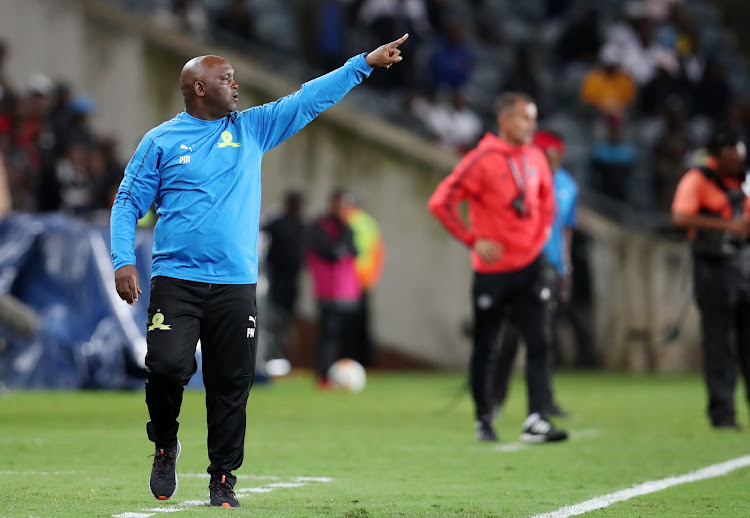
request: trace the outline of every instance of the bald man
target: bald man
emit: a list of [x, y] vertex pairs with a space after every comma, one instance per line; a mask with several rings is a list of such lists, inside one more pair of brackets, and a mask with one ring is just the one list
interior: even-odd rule
[[256, 287], [258, 266], [257, 243], [261, 195], [260, 165], [263, 154], [300, 130], [320, 113], [333, 105], [377, 67], [387, 68], [403, 59], [399, 47], [409, 35], [353, 58], [340, 68], [304, 84], [299, 91], [269, 104], [238, 111], [238, 87], [232, 66], [220, 56], [201, 56], [187, 61], [179, 78], [186, 110], [146, 133], [126, 169], [111, 212], [111, 244], [117, 294], [128, 304], [135, 305], [141, 292], [134, 253], [136, 223], [155, 202], [158, 219], [154, 232], [150, 303], [148, 308], [146, 400], [150, 417], [146, 427], [148, 437], [156, 446], [149, 487], [155, 499], [169, 500], [177, 491], [176, 463], [181, 451], [177, 422], [184, 388], [197, 369], [195, 354], [197, 340], [201, 340], [207, 412], [210, 504], [215, 506], [239, 507], [233, 488], [237, 478], [232, 474], [243, 462], [247, 399], [254, 377], [256, 345]]

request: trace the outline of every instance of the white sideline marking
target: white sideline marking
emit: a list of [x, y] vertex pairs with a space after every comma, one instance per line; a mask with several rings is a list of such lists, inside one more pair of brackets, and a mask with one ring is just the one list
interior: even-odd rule
[[268, 488], [291, 488], [300, 487], [306, 485], [306, 483], [302, 482], [279, 482], [277, 483], [272, 483], [267, 485]]
[[255, 493], [267, 493], [273, 491], [273, 488], [254, 487], [252, 488], [242, 488], [235, 492], [236, 494]]
[[325, 483], [330, 482], [334, 479], [330, 477], [296, 477], [292, 480], [299, 482], [320, 482]]
[[[493, 448], [495, 451], [506, 452], [515, 452], [540, 445], [536, 444], [531, 444], [519, 441], [516, 442], [504, 443], [497, 445]], [[595, 429], [585, 429], [581, 430], [570, 432], [570, 439], [585, 439], [594, 437], [599, 435], [599, 431]]]
[[[265, 475], [236, 475], [237, 479], [244, 479], [267, 480], [279, 480], [279, 476]], [[180, 477], [193, 478], [210, 478], [209, 474], [205, 473], [189, 473], [187, 474], [179, 474]], [[304, 478], [302, 477], [298, 477], [295, 479]], [[312, 477], [309, 478], [312, 479]]]
[[582, 514], [593, 510], [605, 508], [614, 503], [621, 502], [636, 497], [660, 491], [674, 486], [721, 476], [750, 465], [750, 454], [724, 462], [711, 465], [701, 469], [678, 476], [668, 477], [660, 480], [648, 481], [620, 491], [597, 497], [584, 502], [561, 508], [553, 512], [535, 515], [531, 518], [565, 518]]
[[[240, 497], [248, 495], [252, 493], [267, 493], [282, 488], [292, 488], [301, 487], [313, 482], [327, 483], [334, 479], [330, 477], [290, 477], [288, 482], [271, 482], [261, 487], [240, 488], [235, 491], [236, 496]], [[129, 512], [113, 515], [113, 518], [149, 518], [160, 513], [172, 513], [187, 510], [192, 507], [209, 505], [208, 501], [194, 500], [180, 502], [170, 507], [144, 509], [140, 512]], [[274, 480], [280, 480], [282, 477], [274, 476], [238, 475], [236, 478]], [[209, 474], [179, 474], [180, 477], [199, 478], [209, 478]]]

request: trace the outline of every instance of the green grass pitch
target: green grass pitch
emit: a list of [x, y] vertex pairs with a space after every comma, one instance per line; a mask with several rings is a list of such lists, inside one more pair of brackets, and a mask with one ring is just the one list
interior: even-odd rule
[[[431, 517], [530, 517], [655, 480], [683, 474], [750, 454], [750, 431], [712, 431], [704, 415], [705, 393], [699, 376], [631, 376], [607, 373], [559, 373], [555, 381], [559, 401], [575, 415], [555, 422], [573, 433], [572, 439], [565, 443], [520, 447], [519, 436], [526, 405], [523, 377], [515, 376], [508, 406], [496, 424], [502, 442], [498, 445], [475, 443], [469, 393], [458, 393], [464, 380], [463, 373], [374, 373], [362, 393], [319, 392], [308, 375], [298, 375], [253, 389], [250, 395], [245, 457], [236, 488], [242, 507], [232, 510], [208, 507], [206, 436], [203, 392], [187, 390], [180, 419], [182, 454], [178, 464], [179, 488], [173, 500], [161, 503], [149, 495], [148, 484], [153, 447], [145, 437], [146, 410], [143, 392], [11, 392], [0, 395], [0, 518], [104, 517], [145, 518], [149, 516], [192, 517]], [[621, 502], [581, 515], [599, 518], [750, 517], [750, 468], [745, 467], [719, 477], [687, 483]], [[739, 419], [747, 426], [747, 409], [738, 393]]]

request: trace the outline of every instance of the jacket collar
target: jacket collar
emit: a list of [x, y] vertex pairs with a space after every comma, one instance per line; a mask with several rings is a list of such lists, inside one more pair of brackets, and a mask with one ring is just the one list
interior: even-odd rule
[[515, 146], [501, 139], [498, 135], [488, 132], [484, 136], [480, 141], [477, 147], [482, 150], [490, 151], [491, 150], [499, 152], [505, 155], [516, 156], [528, 151], [529, 146], [525, 144], [520, 146]]

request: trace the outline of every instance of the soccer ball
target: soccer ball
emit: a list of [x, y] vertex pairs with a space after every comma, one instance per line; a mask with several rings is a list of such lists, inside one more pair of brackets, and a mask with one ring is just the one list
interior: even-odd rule
[[328, 369], [328, 379], [334, 388], [338, 388], [346, 390], [350, 392], [359, 392], [365, 387], [366, 381], [366, 375], [364, 367], [356, 361], [348, 358], [344, 358], [337, 361]]

